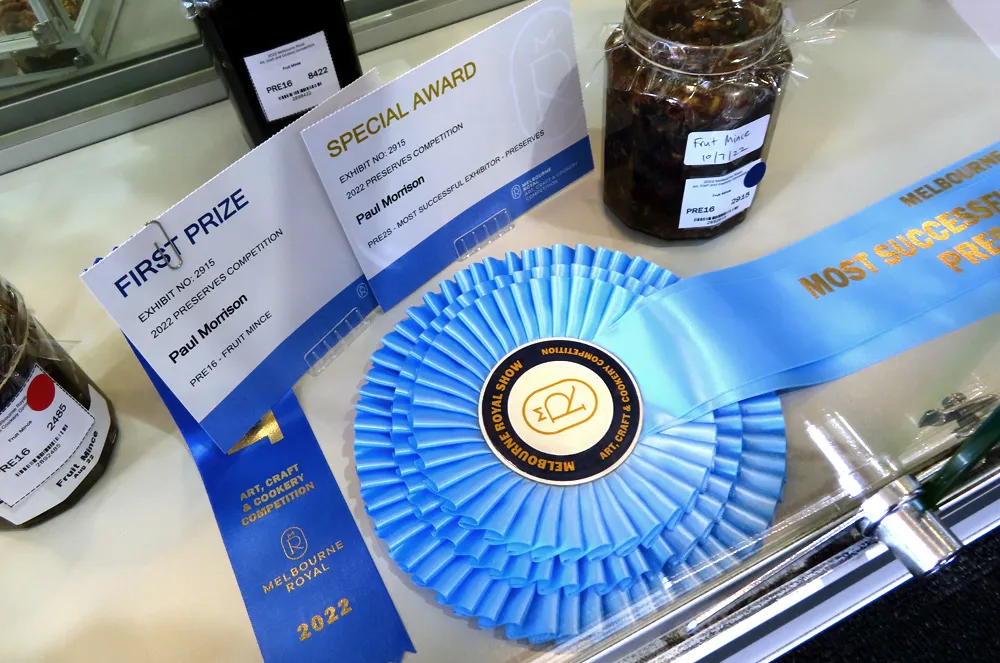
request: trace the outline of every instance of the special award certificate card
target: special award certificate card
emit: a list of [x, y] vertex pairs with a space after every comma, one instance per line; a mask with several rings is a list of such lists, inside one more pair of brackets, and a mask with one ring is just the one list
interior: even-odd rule
[[302, 132], [302, 136], [345, 231], [383, 310], [389, 309], [446, 266], [491, 235], [508, 226], [513, 219], [593, 169], [579, 76], [568, 0], [541, 0], [420, 66]]

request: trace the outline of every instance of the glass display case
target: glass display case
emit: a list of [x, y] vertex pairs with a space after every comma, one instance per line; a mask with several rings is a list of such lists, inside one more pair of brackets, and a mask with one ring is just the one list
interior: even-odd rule
[[[990, 418], [1000, 401], [1000, 320], [995, 316], [833, 382], [787, 393], [753, 398], [638, 440], [631, 454], [601, 476], [564, 488], [525, 473], [509, 478], [488, 452], [474, 453], [473, 412], [462, 403], [482, 360], [503, 343], [486, 326], [473, 324], [476, 312], [492, 308], [488, 271], [502, 294], [509, 278], [524, 321], [548, 299], [547, 273], [584, 271], [615, 283], [641, 282], [640, 291], [678, 282], [646, 261], [622, 252], [556, 246], [507, 254], [502, 265], [490, 259], [461, 271], [412, 310], [376, 353], [360, 394], [355, 422], [356, 472], [380, 552], [408, 576], [424, 599], [442, 603], [432, 614], [403, 611], [404, 620], [441, 632], [460, 632], [485, 660], [616, 660], [647, 640], [669, 660], [734, 626], [725, 620], [748, 618], [806, 579], [822, 578], [882, 542], [916, 575], [931, 573], [952, 559], [962, 544], [935, 515], [938, 508], [955, 509], [990, 481], [1000, 462], [982, 461], [964, 446], [964, 476], [945, 463], [963, 444], [988, 449], [1000, 442], [999, 414]], [[579, 346], [601, 357], [602, 322], [575, 324], [571, 313], [538, 318], [537, 334], [526, 321], [519, 349], [500, 358], [483, 389], [510, 377], [509, 399], [517, 399], [519, 362], [534, 370], [524, 349], [558, 336], [558, 353]], [[481, 356], [467, 358], [469, 369], [449, 364], [442, 353], [460, 354], [455, 339]], [[597, 298], [607, 319], [616, 297]], [[434, 660], [436, 654], [419, 648], [418, 660]], [[606, 358], [630, 387], [630, 375]], [[519, 229], [522, 240], [545, 233]], [[579, 318], [595, 321], [586, 305]], [[505, 430], [518, 430], [518, 420], [511, 418]], [[667, 511], [659, 529], [650, 523]], [[407, 349], [406, 335], [421, 340]]]
[[1, 0], [0, 5], [0, 87], [8, 87], [45, 79], [67, 71], [92, 65], [103, 61], [107, 53], [123, 0]]
[[[971, 463], [969, 439], [982, 450], [1000, 445], [1000, 414], [996, 414], [1000, 384], [1000, 323], [994, 319], [827, 386], [786, 394], [782, 399], [788, 430], [788, 481], [778, 515], [759, 552], [715, 576], [662, 609], [635, 615], [628, 625], [583, 656], [590, 660], [613, 660], [630, 653], [639, 660], [729, 660], [724, 652], [750, 647], [786, 625], [794, 625], [758, 650], [760, 655], [788, 650], [799, 639], [841, 618], [909, 577], [933, 573], [959, 555], [961, 546], [995, 527], [1000, 457], [996, 450]], [[794, 622], [811, 609], [813, 624], [796, 632]], [[876, 408], [863, 395], [870, 387], [885, 396]], [[949, 529], [981, 511], [979, 525]], [[704, 577], [713, 567], [708, 561], [692, 570]], [[895, 558], [909, 571], [885, 571]], [[950, 349], [963, 344], [959, 369]], [[958, 481], [953, 474], [956, 464], [967, 470]], [[897, 389], [900, 380], [911, 388]]]
[[[477, 492], [476, 482], [495, 470], [490, 453], [473, 448], [479, 431], [490, 440], [480, 397], [523, 344], [559, 336], [559, 349], [601, 340], [602, 325], [617, 314], [610, 305], [576, 312], [594, 326], [574, 324], [564, 280], [584, 275], [645, 296], [678, 281], [657, 268], [697, 275], [754, 260], [809, 236], [884, 198], [903, 187], [945, 176], [933, 172], [982, 149], [984, 177], [958, 205], [998, 189], [995, 121], [986, 119], [986, 103], [964, 125], [976, 134], [957, 145], [945, 120], [953, 110], [890, 105], [889, 98], [923, 98], [912, 64], [927, 61], [922, 34], [945, 35], [974, 64], [960, 84], [971, 92], [977, 77], [1000, 81], [1000, 64], [947, 7], [939, 6], [910, 14], [901, 4], [855, 3], [857, 18], [831, 43], [811, 51], [810, 79], [793, 84], [769, 160], [771, 188], [752, 224], [709, 242], [666, 247], [630, 232], [599, 206], [601, 185], [596, 181], [539, 209], [544, 222], [522, 221], [501, 239], [485, 251], [497, 260], [472, 258], [407, 312], [390, 311], [384, 343], [358, 342], [372, 358], [357, 404], [352, 464], [337, 475], [365, 505], [361, 531], [374, 534], [374, 551], [410, 632], [432, 633], [451, 648], [478, 652], [479, 661], [593, 661], [700, 660], [699, 652], [765, 619], [779, 624], [789, 596], [804, 587], [814, 594], [851, 570], [865, 576], [894, 555], [915, 575], [931, 573], [954, 558], [961, 538], [946, 527], [973, 504], [992, 499], [998, 458], [977, 461], [959, 481], [943, 482], [951, 458], [996, 408], [1000, 382], [1000, 321], [996, 315], [829, 383], [715, 412], [700, 430], [680, 428], [644, 437], [621, 464], [586, 484], [569, 509], [545, 481], [513, 481]], [[586, 44], [580, 57], [592, 127], [601, 115], [605, 78], [588, 70], [602, 44]], [[674, 521], [643, 482], [651, 476], [681, 504], [684, 515]], [[552, 524], [573, 511], [581, 503], [583, 544]], [[444, 646], [417, 640], [418, 660], [448, 660]], [[900, 27], [891, 53], [879, 47], [888, 23]], [[504, 340], [498, 311], [525, 328]], [[970, 236], [998, 227], [996, 209], [988, 216]], [[797, 18], [819, 17], [801, 3], [790, 3]], [[928, 202], [920, 210], [929, 219], [948, 210]], [[538, 468], [530, 452], [518, 447], [509, 454], [519, 458]], [[510, 316], [501, 303], [505, 290], [514, 293]], [[863, 74], [877, 71], [883, 83], [872, 88]], [[983, 445], [996, 445], [995, 418]], [[868, 138], [878, 135], [884, 150], [873, 150]], [[577, 30], [585, 36], [600, 32], [589, 24]], [[492, 496], [499, 508], [482, 510]]]
[[[297, 395], [418, 653], [406, 661], [474, 660], [486, 663], [706, 660], [728, 646], [752, 647], [753, 631], [777, 631], [808, 599], [820, 602], [849, 586], [864, 598], [900, 580], [876, 576], [898, 558], [915, 575], [930, 573], [953, 558], [961, 542], [1000, 523], [1000, 454], [993, 452], [1000, 387], [1000, 316], [994, 315], [839, 379], [718, 411], [697, 426], [668, 430], [652, 445], [639, 440], [629, 457], [585, 485], [604, 520], [581, 529], [582, 544], [554, 546], [534, 524], [556, 521], [552, 486], [523, 476], [521, 497], [546, 493], [543, 502], [508, 500], [492, 519], [474, 514], [455, 489], [486, 473], [467, 461], [494, 455], [467, 442], [483, 442], [479, 383], [459, 369], [480, 365], [487, 377], [524, 341], [558, 337], [592, 342], [604, 312], [592, 316], [592, 330], [548, 318], [532, 338], [493, 339], [485, 327], [458, 332], [489, 304], [485, 296], [513, 283], [524, 284], [512, 306], [554, 301], [551, 276], [580, 275], [644, 297], [683, 279], [759, 259], [822, 230], [906, 187], [934, 181], [934, 172], [997, 142], [1000, 63], [945, 3], [856, 2], [858, 15], [845, 34], [814, 54], [809, 81], [791, 83], [770, 153], [768, 178], [745, 224], [710, 242], [667, 245], [629, 231], [601, 205], [602, 182], [596, 173], [533, 212], [486, 249], [443, 273], [449, 285], [425, 284], [427, 296], [381, 314], [328, 369], [302, 382]], [[12, 586], [19, 595], [42, 596], [58, 609], [85, 601], [131, 609], [133, 600], [161, 600], [155, 620], [135, 638], [107, 638], [107, 646], [127, 660], [156, 638], [165, 653], [178, 639], [168, 611], [187, 612], [196, 591], [220, 601], [195, 616], [206, 641], [190, 639], [206, 655], [255, 659], [256, 649], [205, 500], [181, 442], [143, 423], [131, 432], [162, 455], [120, 466], [116, 498], [99, 505], [113, 516], [87, 523], [97, 543], [81, 547], [79, 565], [94, 575], [84, 597], [59, 564]], [[621, 17], [621, 3], [607, 2], [607, 12], [575, 15], [583, 76], [605, 57], [599, 27]], [[595, 147], [600, 145], [606, 78], [596, 73], [585, 90]], [[191, 120], [185, 148], [196, 167], [219, 128]], [[28, 651], [47, 612], [19, 610], [29, 615], [4, 646]], [[645, 502], [653, 517], [633, 498], [655, 496], [643, 478], [658, 454], [664, 461], [657, 485], [679, 508]], [[134, 373], [108, 376], [122, 394], [145, 388], [142, 407], [153, 400], [152, 390]], [[37, 558], [39, 546], [6, 547], [12, 570]], [[184, 482], [155, 484], [167, 458], [187, 471]], [[442, 375], [439, 349], [466, 354], [476, 355]], [[454, 421], [467, 438], [433, 438], [423, 431]], [[967, 238], [1000, 226], [996, 201], [978, 226]], [[102, 247], [120, 239], [122, 227], [94, 227]], [[982, 173], [1000, 174], [1000, 154], [978, 156]], [[950, 95], [927, 95], [927, 80], [947, 76]], [[489, 532], [474, 546], [452, 527], [458, 514], [466, 531]], [[152, 134], [137, 149], [174, 144], [176, 134]], [[973, 512], [994, 510], [973, 530], [956, 527]], [[555, 559], [596, 575], [555, 575]], [[981, 179], [971, 178], [966, 201], [987, 195]], [[949, 210], [927, 200], [919, 208], [929, 220]], [[95, 208], [116, 220], [122, 203], [116, 199]], [[812, 18], [803, 1], [786, 6], [802, 20]], [[522, 530], [500, 522], [500, 515], [518, 513]], [[134, 517], [133, 537], [119, 536], [125, 517]], [[619, 507], [640, 532], [622, 531]], [[76, 208], [86, 192], [80, 184], [68, 197]], [[446, 509], [427, 499], [431, 492], [447, 497]], [[132, 361], [123, 342], [114, 362]], [[487, 503], [493, 484], [485, 484], [478, 506]], [[128, 196], [141, 188], [123, 179]], [[155, 503], [164, 485], [175, 492]], [[35, 38], [30, 29], [8, 39]], [[179, 568], [191, 581], [177, 582]]]

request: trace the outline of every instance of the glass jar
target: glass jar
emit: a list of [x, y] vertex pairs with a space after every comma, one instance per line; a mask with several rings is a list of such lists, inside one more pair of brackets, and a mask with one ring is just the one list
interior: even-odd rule
[[604, 202], [614, 214], [628, 227], [665, 239], [707, 238], [720, 234], [743, 221], [765, 170], [765, 159], [792, 56], [782, 32], [783, 7], [780, 0], [628, 0], [623, 25], [609, 37], [606, 50], [607, 70], [604, 158]]
[[96, 482], [106, 470], [118, 433], [113, 407], [107, 398], [29, 312], [20, 293], [0, 277], [0, 528], [27, 527], [43, 522], [73, 506]]
[[[217, 70], [228, 90], [249, 142], [256, 147], [273, 136], [337, 91], [361, 77], [362, 70], [344, 0], [327, 0], [323, 2], [293, 0], [282, 3], [280, 11], [272, 0], [191, 0], [185, 3], [190, 9], [205, 43], [213, 54]], [[288, 84], [289, 88], [280, 94], [271, 89], [275, 83]]]

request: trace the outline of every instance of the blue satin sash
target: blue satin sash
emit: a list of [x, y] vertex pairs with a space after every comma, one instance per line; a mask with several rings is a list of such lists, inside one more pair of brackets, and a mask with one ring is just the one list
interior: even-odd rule
[[[594, 338], [630, 366], [642, 391], [646, 405], [645, 436], [754, 395], [822, 383], [859, 370], [1000, 311], [1000, 166], [995, 166], [912, 207], [901, 201], [917, 184], [813, 236], [751, 263], [684, 280], [652, 295]], [[997, 150], [997, 144], [925, 179], [930, 182]]]
[[407, 651], [416, 652], [385, 587], [308, 422], [293, 392], [288, 393], [262, 422], [256, 443], [230, 454], [222, 452], [143, 359], [136, 353], [190, 448], [200, 472], [264, 660], [269, 663], [289, 661], [325, 663], [334, 659], [367, 663], [400, 662]]

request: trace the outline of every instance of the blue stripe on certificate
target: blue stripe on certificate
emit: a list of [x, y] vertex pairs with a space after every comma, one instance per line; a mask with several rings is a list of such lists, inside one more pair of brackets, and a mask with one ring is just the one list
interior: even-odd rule
[[358, 278], [291, 334], [265, 359], [214, 409], [199, 423], [222, 447], [241, 438], [260, 418], [260, 413], [269, 410], [309, 368], [305, 358], [311, 348], [345, 319], [364, 318], [374, 310], [376, 303], [364, 276]]
[[471, 240], [459, 242], [460, 247], [456, 249], [456, 241], [488, 220], [505, 212], [510, 221], [591, 171], [594, 165], [589, 138], [585, 137], [529, 171], [505, 184], [457, 216], [369, 280], [383, 310], [390, 309], [452, 262], [462, 253], [461, 246], [471, 247]]

